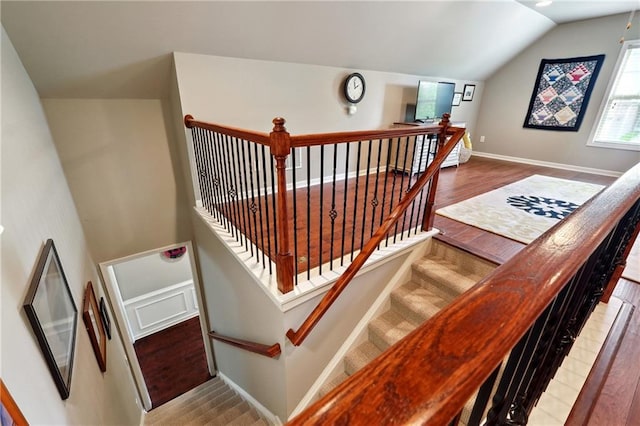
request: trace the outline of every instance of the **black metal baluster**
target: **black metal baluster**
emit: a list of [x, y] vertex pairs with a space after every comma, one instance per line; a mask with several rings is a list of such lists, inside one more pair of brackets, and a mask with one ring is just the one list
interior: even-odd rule
[[295, 285], [298, 285], [298, 254], [297, 221], [297, 191], [296, 168], [296, 153], [295, 148], [291, 147], [292, 171], [292, 176], [293, 186], [292, 190], [293, 206], [293, 227], [294, 249], [294, 279]]
[[[257, 199], [258, 203], [260, 238], [261, 243], [260, 247], [262, 254], [262, 259], [263, 267], [267, 266], [266, 265], [265, 258], [266, 249], [265, 251], [265, 242], [264, 229], [265, 227], [263, 217], [262, 196], [261, 189], [262, 187], [260, 179], [260, 152], [258, 149], [258, 144], [254, 144], [253, 146], [255, 162], [256, 178], [256, 185], [258, 193]], [[269, 261], [270, 269], [271, 274], [271, 264]], [[267, 241], [269, 238], [267, 235]], [[265, 185], [266, 188], [266, 182]]]
[[[423, 197], [425, 190], [430, 184], [431, 180], [423, 188], [420, 193], [419, 201], [417, 202], [418, 208], [418, 214], [416, 217], [416, 222], [415, 227], [413, 227], [414, 231], [414, 235], [417, 235], [420, 222], [419, 218], [420, 216], [420, 212], [423, 211]], [[420, 153], [420, 161], [422, 161], [424, 154], [425, 141], [429, 135], [423, 135], [422, 138]], [[414, 203], [412, 207], [410, 223], [409, 224], [409, 229], [412, 230], [412, 224], [414, 212], [414, 208], [416, 204], [416, 200], [414, 198]], [[425, 172], [428, 167], [428, 158], [425, 162]], [[409, 235], [410, 237], [410, 230]]]
[[243, 209], [245, 218], [245, 241], [249, 243], [252, 258], [254, 254], [253, 249], [253, 242], [251, 241], [252, 233], [251, 215], [250, 211], [249, 192], [249, 186], [247, 180], [247, 165], [245, 147], [247, 140], [241, 139], [238, 145], [238, 157], [240, 160], [240, 151], [241, 153], [240, 169], [242, 174], [241, 184], [242, 188]]
[[[241, 239], [239, 212], [236, 200], [237, 196], [237, 187], [234, 183], [236, 174], [231, 160], [226, 162], [230, 187], [228, 191], [231, 205], [235, 238], [239, 243]], [[223, 139], [224, 139], [226, 158], [231, 158], [233, 150], [229, 135], [224, 135]]]
[[208, 171], [206, 165], [206, 148], [205, 131], [202, 129], [198, 129], [198, 140], [199, 162], [198, 169], [199, 167], [199, 176], [201, 201], [204, 208], [212, 215], [211, 204], [209, 199], [208, 190]]
[[[418, 233], [413, 225], [413, 215], [416, 209], [416, 203], [419, 209], [422, 202], [422, 193], [424, 192], [424, 188], [420, 193], [420, 201], [418, 201], [418, 197], [414, 198], [411, 204], [411, 213], [409, 216], [409, 232], [407, 233], [407, 237], [411, 237], [411, 229], [414, 228], [414, 235]], [[422, 142], [420, 145], [420, 155], [418, 158], [419, 163], [422, 165], [422, 157], [424, 153], [424, 139], [427, 135], [423, 135], [419, 138]], [[416, 136], [416, 146], [414, 149], [414, 155], [417, 150], [418, 140], [418, 136]], [[412, 183], [415, 184], [418, 180], [418, 175], [416, 175], [416, 182]], [[423, 172], [426, 171], [426, 164]], [[406, 212], [405, 217], [406, 219]]]
[[[398, 137], [396, 141], [395, 163], [394, 166], [394, 174], [392, 182], [392, 187], [390, 193], [390, 197], [389, 216], [393, 209], [393, 204], [398, 170], [399, 148], [400, 150], [401, 139]], [[389, 234], [387, 232], [385, 243], [388, 248]]]
[[368, 144], [367, 157], [367, 164], [365, 178], [365, 188], [364, 193], [365, 197], [363, 201], [362, 223], [361, 232], [360, 250], [362, 250], [364, 243], [364, 238], [366, 221], [367, 207], [368, 194], [369, 182], [369, 174], [371, 159], [371, 147], [373, 141], [369, 140], [367, 146]]
[[324, 194], [324, 145], [320, 145], [320, 192], [319, 201], [320, 205], [319, 218], [319, 275], [322, 275], [322, 261], [323, 239], [323, 222], [324, 208], [323, 204]]
[[[413, 143], [409, 144], [413, 147], [411, 156], [411, 160], [410, 164], [412, 170], [415, 163], [416, 146], [417, 142], [417, 136], [413, 136]], [[408, 208], [403, 214], [403, 219], [402, 226], [400, 234], [400, 240], [403, 240], [406, 223]], [[407, 188], [404, 192], [405, 194], [409, 192], [411, 188], [411, 184], [413, 176], [413, 169], [408, 176]], [[418, 171], [416, 177], [419, 173], [421, 163], [419, 160], [418, 165]], [[410, 140], [410, 137], [407, 137], [407, 140]], [[414, 201], [415, 204], [415, 198]]]
[[[272, 275], [272, 265], [275, 260], [272, 256], [271, 245], [271, 239], [270, 220], [268, 196], [267, 170], [266, 163], [266, 149], [264, 145], [261, 146], [262, 150], [262, 164], [264, 187], [264, 199], [266, 223], [262, 226], [266, 228], [267, 234], [267, 256], [269, 259], [269, 271]], [[273, 232], [276, 233], [275, 227]], [[268, 155], [271, 157], [271, 154]], [[272, 175], [273, 178], [273, 172]]]
[[[278, 213], [276, 205], [277, 188], [275, 170], [274, 157], [273, 155], [269, 155], [270, 162], [271, 180], [272, 194], [271, 192], [272, 205], [273, 229], [274, 243], [273, 247], [277, 256], [278, 244], [277, 219], [277, 214], [287, 214], [287, 212], [282, 212]], [[286, 192], [286, 188], [282, 188], [278, 190], [282, 190]]]
[[311, 232], [311, 198], [310, 194], [311, 180], [311, 147], [307, 146], [306, 152], [307, 156], [307, 214], [306, 218], [307, 222], [307, 279], [310, 280], [311, 262], [311, 252], [310, 248]]
[[[389, 175], [390, 171], [390, 165], [392, 144], [392, 140], [391, 138], [387, 140], [387, 153], [386, 160], [387, 164], [385, 173], [383, 194], [380, 218], [380, 222], [379, 226], [381, 226], [384, 220], [384, 215], [386, 200], [388, 180]], [[393, 173], [395, 174], [395, 169]], [[385, 245], [388, 246], [388, 243]], [[377, 247], [380, 248], [380, 245]]]
[[[349, 171], [349, 154], [351, 142], [346, 143], [345, 162], [344, 174], [345, 174], [344, 184], [343, 203], [343, 212], [342, 235], [340, 265], [343, 266], [344, 264], [344, 252], [345, 242], [347, 215], [347, 195], [348, 191]], [[357, 173], [356, 178], [357, 180]], [[355, 210], [355, 204], [354, 207]]]
[[467, 423], [469, 425], [480, 425], [483, 419], [485, 410], [490, 399], [492, 390], [499, 374], [502, 362], [483, 383], [479, 390]]
[[231, 139], [232, 157], [232, 167], [234, 167], [234, 179], [237, 197], [236, 202], [238, 209], [239, 217], [238, 228], [242, 228], [240, 233], [241, 237], [241, 244], [243, 237], [244, 239], [245, 250], [248, 250], [246, 215], [246, 210], [243, 204], [243, 195], [244, 191], [242, 185], [243, 166], [240, 168], [238, 140], [236, 137], [232, 137]]
[[379, 180], [380, 172], [380, 164], [382, 148], [382, 140], [378, 140], [378, 146], [377, 159], [375, 180], [374, 191], [374, 196], [371, 201], [372, 207], [372, 213], [371, 222], [370, 237], [372, 237], [374, 230], [375, 219], [376, 213], [376, 209], [379, 204], [378, 195]]
[[[405, 171], [407, 166], [407, 159], [409, 147], [409, 137], [405, 137], [405, 146], [403, 164]], [[402, 201], [404, 188], [404, 181], [405, 173], [403, 173], [401, 177], [400, 188], [398, 199], [398, 205]], [[398, 222], [396, 221], [394, 228], [393, 244], [395, 244], [397, 239], [398, 227]], [[409, 164], [409, 179], [413, 172], [413, 164]]]
[[227, 171], [223, 158], [225, 154], [224, 145], [224, 136], [219, 133], [215, 133], [216, 144], [218, 152], [220, 153], [218, 157], [222, 180], [221, 191], [224, 203], [224, 210], [227, 224], [226, 228], [229, 233], [232, 233], [232, 229], [233, 225], [232, 220], [232, 210], [229, 198], [229, 194], [228, 190], [229, 186]]
[[358, 141], [357, 156], [355, 175], [356, 182], [355, 189], [355, 195], [353, 205], [353, 227], [351, 245], [351, 252], [350, 259], [352, 262], [354, 258], [355, 244], [355, 235], [357, 212], [357, 206], [359, 190], [359, 183], [360, 175], [359, 177], [360, 165], [361, 149], [362, 141]]
[[224, 222], [219, 198], [219, 179], [215, 164], [215, 160], [218, 153], [215, 148], [214, 141], [215, 136], [214, 132], [208, 131], [207, 135], [208, 159], [207, 166], [209, 170], [212, 191], [211, 195], [213, 203], [216, 218], [220, 223]]
[[204, 191], [204, 177], [206, 176], [206, 172], [202, 163], [202, 159], [200, 135], [201, 129], [196, 127], [192, 128], [192, 138], [194, 149], [195, 159], [198, 177], [198, 180], [200, 192], [200, 198], [204, 208], [206, 208], [205, 198]]
[[[256, 260], [258, 264], [260, 262], [259, 249], [258, 228], [257, 219], [258, 205], [256, 204], [255, 189], [255, 182], [253, 172], [253, 168], [254, 164], [252, 156], [251, 147], [256, 145], [256, 143], [248, 141], [247, 151], [248, 153], [248, 161], [249, 177], [251, 196], [251, 203], [249, 208], [252, 213], [253, 219], [254, 242], [256, 249]], [[263, 268], [264, 266], [264, 258], [263, 260]]]
[[333, 155], [332, 178], [332, 186], [331, 209], [329, 215], [331, 222], [331, 229], [330, 252], [330, 270], [333, 270], [334, 250], [334, 238], [335, 220], [338, 215], [338, 213], [335, 208], [336, 207], [335, 202], [336, 177], [337, 167], [337, 158], [338, 144], [333, 144]]

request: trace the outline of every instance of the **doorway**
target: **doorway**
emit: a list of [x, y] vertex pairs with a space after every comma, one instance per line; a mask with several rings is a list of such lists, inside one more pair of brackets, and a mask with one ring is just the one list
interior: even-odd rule
[[148, 411], [204, 382], [215, 375], [215, 370], [202, 296], [197, 277], [191, 242], [185, 242], [102, 263], [100, 267], [115, 319], [144, 408]]

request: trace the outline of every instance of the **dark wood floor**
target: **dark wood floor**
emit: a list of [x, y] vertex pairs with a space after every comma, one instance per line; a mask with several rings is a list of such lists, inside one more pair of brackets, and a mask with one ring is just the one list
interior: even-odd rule
[[136, 341], [134, 346], [152, 403], [152, 407], [155, 408], [188, 391], [210, 379], [202, 335], [198, 316]]

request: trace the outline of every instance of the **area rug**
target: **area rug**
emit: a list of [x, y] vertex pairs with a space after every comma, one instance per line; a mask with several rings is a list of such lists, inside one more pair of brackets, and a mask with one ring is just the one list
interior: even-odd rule
[[523, 243], [528, 244], [591, 198], [602, 189], [602, 185], [581, 182], [539, 175], [535, 175], [483, 194], [437, 210], [436, 214], [492, 232]]

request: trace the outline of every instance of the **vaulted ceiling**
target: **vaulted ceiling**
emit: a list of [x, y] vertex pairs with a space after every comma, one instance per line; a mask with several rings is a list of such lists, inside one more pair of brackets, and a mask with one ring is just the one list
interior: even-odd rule
[[638, 0], [617, 1], [557, 0], [546, 9], [536, 8], [533, 1], [524, 0], [412, 1], [227, 1], [47, 1], [2, 1], [0, 11], [3, 25], [42, 98], [157, 98], [166, 96], [173, 51], [331, 66], [473, 80], [483, 80], [558, 23], [629, 11], [638, 5]]

